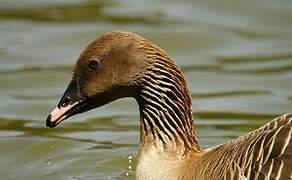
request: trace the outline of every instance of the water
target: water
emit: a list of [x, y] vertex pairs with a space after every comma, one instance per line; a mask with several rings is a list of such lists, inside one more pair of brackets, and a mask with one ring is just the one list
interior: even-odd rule
[[[0, 155], [1, 159], [0, 168], [1, 179], [82, 179], [132, 179], [135, 170], [139, 131], [137, 103], [131, 99], [120, 100], [85, 114], [79, 115], [63, 122], [60, 126], [54, 129], [45, 128], [45, 119], [60, 97], [70, 79], [72, 66], [82, 49], [102, 32], [116, 30], [124, 30], [136, 32], [150, 39], [169, 53], [184, 70], [192, 90], [195, 122], [202, 147], [209, 147], [226, 141], [250, 131], [279, 115], [292, 110], [292, 2], [288, 0], [256, 0], [252, 1], [236, 0], [224, 0], [219, 2], [215, 0], [180, 1], [176, 0], [166, 1], [136, 1], [132, 0], [120, 1], [91, 1], [75, 0], [70, 2], [63, 0], [30, 0], [25, 2], [18, 0], [0, 0]], [[127, 158], [131, 155], [131, 161]]]
[[46, 165], [50, 166], [51, 165], [52, 165], [53, 162], [51, 158], [49, 156], [48, 159], [47, 157], [45, 161]]

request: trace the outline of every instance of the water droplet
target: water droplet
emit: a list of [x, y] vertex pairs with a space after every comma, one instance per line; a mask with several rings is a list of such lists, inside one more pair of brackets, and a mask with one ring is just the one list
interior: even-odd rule
[[134, 157], [131, 155], [130, 155], [128, 156], [128, 160], [130, 160]]
[[134, 156], [130, 155], [126, 158], [128, 159], [129, 166], [128, 164], [127, 172], [124, 174], [127, 176], [132, 176], [133, 171], [132, 170], [132, 166], [130, 165], [133, 161], [133, 157]]
[[48, 159], [47, 157], [45, 161], [46, 165], [50, 166], [52, 163], [52, 158], [48, 157]]

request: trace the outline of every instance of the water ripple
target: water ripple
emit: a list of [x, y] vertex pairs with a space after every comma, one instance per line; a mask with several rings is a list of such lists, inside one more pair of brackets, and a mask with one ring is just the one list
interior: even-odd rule
[[238, 90], [236, 91], [220, 92], [208, 93], [192, 94], [192, 97], [197, 98], [206, 98], [219, 97], [234, 96], [238, 96], [249, 95], [247, 96], [256, 95], [268, 95], [272, 93], [268, 91], [262, 91], [246, 90]]

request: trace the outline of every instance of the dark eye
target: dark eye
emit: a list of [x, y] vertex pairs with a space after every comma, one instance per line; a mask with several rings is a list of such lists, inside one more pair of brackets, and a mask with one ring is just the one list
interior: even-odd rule
[[88, 65], [88, 68], [93, 71], [97, 71], [98, 70], [100, 65], [100, 61], [96, 59], [92, 59], [92, 61], [91, 59]]

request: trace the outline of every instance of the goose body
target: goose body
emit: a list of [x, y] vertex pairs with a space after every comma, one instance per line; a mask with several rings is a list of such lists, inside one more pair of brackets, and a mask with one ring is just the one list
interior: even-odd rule
[[192, 117], [191, 99], [184, 75], [171, 58], [161, 49], [141, 36], [127, 32], [111, 32], [104, 34], [90, 44], [81, 54], [75, 66], [71, 82], [57, 106], [51, 113], [47, 119], [47, 126], [53, 127], [69, 117], [98, 107], [120, 98], [127, 97], [134, 97], [138, 102], [140, 114], [140, 143], [136, 173], [136, 179], [140, 180], [183, 179], [209, 180], [228, 179], [281, 179], [285, 180], [292, 179], [292, 114], [286, 114], [275, 119], [263, 126], [245, 135], [215, 147], [203, 149], [199, 146], [198, 139], [194, 129], [194, 123]]
[[187, 154], [181, 153], [173, 154], [160, 151], [156, 148], [140, 152], [139, 161], [137, 169], [137, 179], [195, 179], [215, 179], [238, 179], [242, 180], [247, 179], [291, 179], [292, 174], [291, 145], [291, 132], [292, 114], [286, 114], [275, 119], [269, 123], [245, 135], [228, 142], [212, 148], [202, 150], [198, 152], [187, 152]]

